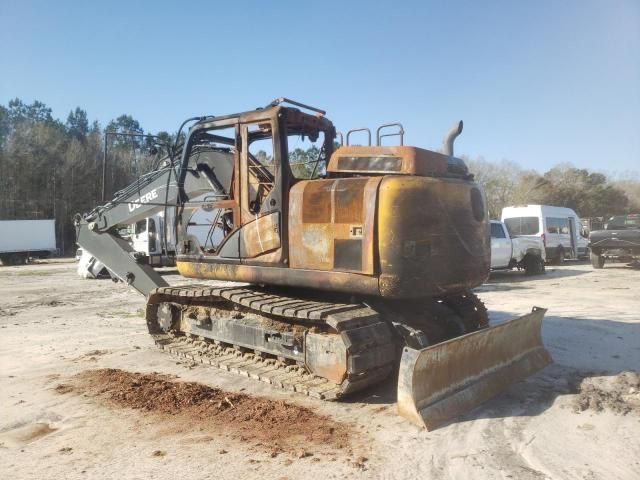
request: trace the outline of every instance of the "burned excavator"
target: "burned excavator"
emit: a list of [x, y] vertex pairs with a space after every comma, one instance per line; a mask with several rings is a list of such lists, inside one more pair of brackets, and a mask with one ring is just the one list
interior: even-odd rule
[[[453, 155], [454, 140], [462, 132], [462, 121], [446, 135], [442, 153], [404, 145], [401, 124], [385, 124], [377, 130], [375, 147], [368, 129], [349, 130], [344, 141], [323, 111], [282, 97], [265, 107], [243, 113], [189, 119], [191, 124], [175, 154], [101, 206], [76, 219], [77, 243], [104, 263], [114, 275], [147, 297], [146, 322], [155, 342], [168, 352], [296, 392], [328, 400], [338, 399], [398, 375], [398, 413], [417, 424], [433, 429], [466, 412], [552, 361], [541, 340], [541, 323], [546, 310], [534, 307], [531, 313], [489, 328], [486, 308], [470, 290], [486, 281], [490, 266], [489, 222], [484, 196], [463, 161]], [[118, 233], [118, 229], [166, 208], [177, 208], [174, 228], [178, 271], [183, 277], [202, 279], [203, 283], [172, 287]], [[367, 146], [350, 145], [351, 136], [367, 137]], [[381, 145], [395, 135], [398, 146]]]

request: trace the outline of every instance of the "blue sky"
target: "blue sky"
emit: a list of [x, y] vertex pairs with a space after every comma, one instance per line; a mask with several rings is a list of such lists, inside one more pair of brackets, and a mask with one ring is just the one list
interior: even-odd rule
[[577, 166], [611, 172], [640, 171], [640, 0], [419, 1], [413, 2], [271, 2], [263, 1], [223, 2], [93, 2], [0, 0], [0, 104], [17, 97], [26, 101], [41, 100], [53, 108], [55, 116], [65, 119], [70, 109], [80, 106], [103, 125], [124, 112], [135, 116], [147, 131], [176, 130], [182, 119], [199, 114], [223, 114], [260, 107], [282, 95], [326, 109], [339, 130], [394, 121], [404, 122], [407, 143], [437, 149], [444, 133], [456, 119], [464, 119], [465, 129], [457, 144], [456, 153], [517, 162], [523, 167], [543, 171], [560, 162], [571, 162]]

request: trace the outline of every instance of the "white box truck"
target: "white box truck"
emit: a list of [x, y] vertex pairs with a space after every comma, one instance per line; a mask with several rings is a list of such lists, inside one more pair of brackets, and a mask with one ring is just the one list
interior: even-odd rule
[[57, 253], [55, 230], [55, 220], [50, 219], [46, 220], [8, 220], [0, 221], [0, 259], [3, 265], [14, 265], [27, 263], [30, 258], [45, 258]]
[[576, 212], [569, 208], [545, 205], [520, 205], [503, 208], [501, 219], [505, 224], [511, 236], [534, 236], [542, 238], [545, 247], [547, 261], [559, 264], [566, 259], [574, 259], [588, 257], [588, 240], [584, 235], [584, 228]]

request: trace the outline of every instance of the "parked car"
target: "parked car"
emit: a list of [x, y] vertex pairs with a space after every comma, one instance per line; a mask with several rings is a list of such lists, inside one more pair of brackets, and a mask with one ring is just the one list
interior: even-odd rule
[[518, 268], [524, 270], [526, 275], [544, 274], [546, 255], [542, 238], [533, 236], [512, 237], [504, 223], [496, 220], [491, 220], [491, 269], [494, 270]]
[[588, 244], [581, 221], [576, 212], [569, 208], [544, 205], [524, 205], [518, 206], [504, 207], [501, 218], [506, 225], [511, 236], [524, 236], [541, 238], [544, 244], [547, 260], [560, 265], [565, 259], [584, 258], [588, 256]]
[[628, 214], [630, 215], [615, 216], [611, 217], [605, 225], [604, 230], [598, 230], [590, 232], [589, 241], [589, 245], [591, 252], [591, 262], [593, 267], [597, 269], [603, 268], [607, 259], [617, 259], [623, 261], [627, 261], [640, 260], [640, 214]]

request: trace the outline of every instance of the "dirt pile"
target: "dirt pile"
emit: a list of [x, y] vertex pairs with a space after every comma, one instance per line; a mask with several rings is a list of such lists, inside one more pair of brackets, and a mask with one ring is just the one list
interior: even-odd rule
[[579, 412], [589, 410], [598, 411], [609, 410], [622, 415], [633, 413], [640, 415], [640, 375], [636, 372], [624, 372], [618, 375], [607, 377], [594, 377], [583, 379], [577, 387], [577, 394], [573, 404], [574, 411]]
[[318, 452], [329, 453], [342, 450], [351, 455], [351, 430], [349, 426], [336, 422], [325, 416], [317, 414], [307, 408], [261, 397], [229, 392], [197, 383], [176, 381], [174, 377], [154, 373], [145, 375], [116, 369], [87, 370], [75, 376], [69, 384], [62, 384], [55, 390], [61, 393], [69, 393], [72, 389], [79, 393], [87, 394], [115, 406], [140, 410], [153, 414], [173, 417], [185, 425], [196, 426], [200, 429], [209, 427], [212, 432], [225, 432], [225, 435], [263, 447], [273, 454], [286, 453], [296, 457], [302, 447]]

